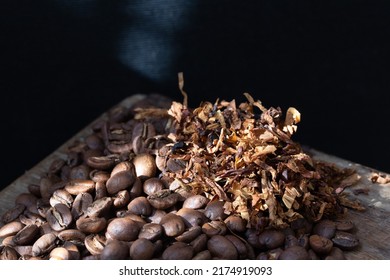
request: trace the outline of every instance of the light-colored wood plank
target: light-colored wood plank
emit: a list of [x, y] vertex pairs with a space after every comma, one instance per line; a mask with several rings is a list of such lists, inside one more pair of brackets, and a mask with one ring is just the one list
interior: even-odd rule
[[[355, 223], [357, 228], [356, 233], [361, 242], [361, 247], [356, 250], [346, 253], [347, 259], [390, 259], [390, 184], [382, 184], [372, 183], [370, 179], [373, 171], [377, 171], [364, 166], [312, 149], [308, 149], [307, 152], [312, 155], [315, 159], [333, 163], [341, 167], [355, 168], [361, 176], [361, 180], [358, 184], [345, 190], [349, 194], [351, 198], [359, 199], [364, 207], [366, 207], [366, 211], [362, 212], [348, 210], [347, 217]], [[6, 211], [14, 206], [14, 200], [20, 193], [27, 192], [27, 186], [32, 183], [38, 183], [40, 178], [48, 169], [50, 164], [54, 159], [66, 157], [66, 153], [67, 147], [75, 141], [83, 138], [91, 133], [91, 128], [95, 122], [107, 118], [107, 113], [104, 113], [93, 122], [75, 135], [55, 151], [40, 162], [0, 192], [0, 216]], [[130, 108], [136, 102], [146, 99], [147, 95], [138, 94], [125, 99], [119, 105]], [[361, 194], [357, 196], [353, 194], [353, 190], [359, 188], [369, 188], [368, 195]]]

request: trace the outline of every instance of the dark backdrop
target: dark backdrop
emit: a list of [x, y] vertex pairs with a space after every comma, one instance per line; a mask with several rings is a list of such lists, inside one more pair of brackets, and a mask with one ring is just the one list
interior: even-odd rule
[[284, 110], [293, 105], [302, 113], [302, 120], [295, 139], [305, 145], [390, 173], [388, 140], [389, 120], [389, 26], [390, 1], [263, 1], [173, 1], [165, 0], [145, 1], [61, 0], [33, 1], [3, 0], [0, 5], [0, 90], [1, 98], [0, 121], [0, 187], [6, 186], [50, 153], [102, 113], [128, 96], [137, 93], [159, 92], [179, 101], [183, 100], [177, 86], [177, 72], [183, 71], [190, 104], [195, 107], [202, 100], [214, 101], [218, 97], [243, 101], [243, 92], [249, 92], [266, 106], [280, 106]]

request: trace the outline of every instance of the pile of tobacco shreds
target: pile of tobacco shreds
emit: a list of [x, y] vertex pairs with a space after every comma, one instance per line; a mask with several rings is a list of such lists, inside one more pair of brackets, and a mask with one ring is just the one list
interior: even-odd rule
[[[300, 120], [300, 113], [294, 108], [290, 107], [284, 116], [280, 108], [265, 108], [260, 101], [256, 101], [248, 94], [244, 94], [248, 101], [237, 105], [235, 101], [203, 102], [198, 108], [188, 109], [186, 102], [186, 95], [183, 103], [173, 102], [167, 113], [174, 119], [171, 129], [172, 133], [167, 136], [173, 141], [157, 152], [157, 159], [163, 167], [162, 175], [177, 180], [178, 186], [189, 188], [193, 194], [202, 194], [212, 200], [223, 200], [226, 215], [237, 214], [248, 222], [247, 227], [260, 229], [269, 226], [284, 228], [296, 219], [304, 217], [313, 223], [325, 218], [334, 218], [345, 211], [345, 207], [362, 210], [360, 204], [349, 200], [342, 192], [345, 188], [355, 183], [360, 177], [351, 169], [341, 169], [330, 163], [317, 162], [304, 152], [299, 144], [290, 138], [297, 129], [296, 125]], [[140, 109], [136, 118], [141, 119], [150, 116], [161, 114], [161, 110], [144, 110]]]

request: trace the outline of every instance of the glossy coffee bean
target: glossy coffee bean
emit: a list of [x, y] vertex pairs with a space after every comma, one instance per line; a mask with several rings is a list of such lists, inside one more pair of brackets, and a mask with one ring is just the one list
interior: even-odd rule
[[225, 235], [227, 231], [227, 227], [223, 221], [221, 221], [215, 220], [210, 222], [202, 224], [202, 232], [206, 234], [209, 238], [210, 237], [217, 235]]
[[335, 221], [336, 226], [336, 230], [343, 231], [347, 231], [349, 232], [353, 230], [354, 229], [354, 225], [352, 221], [348, 220], [342, 220], [340, 219]]
[[70, 253], [66, 248], [62, 247], [56, 247], [58, 248], [54, 248], [50, 253], [49, 258], [51, 260], [68, 260], [71, 258], [71, 254]]
[[207, 247], [213, 257], [215, 257], [219, 259], [231, 259], [233, 260], [238, 258], [238, 253], [236, 248], [232, 242], [225, 237], [221, 235], [213, 235], [209, 240], [207, 244]]
[[171, 245], [165, 249], [162, 255], [162, 259], [165, 260], [191, 260], [194, 254], [193, 249], [191, 246], [185, 243], [180, 242], [176, 242]]
[[147, 223], [143, 225], [139, 233], [138, 238], [141, 238], [146, 239], [151, 241], [155, 241], [159, 239], [162, 236], [163, 232], [163, 228], [160, 224], [152, 223]]
[[13, 247], [7, 246], [1, 247], [0, 245], [0, 260], [18, 260], [19, 255], [15, 249]]
[[173, 206], [179, 201], [180, 197], [179, 193], [172, 192], [168, 189], [165, 189], [158, 191], [148, 196], [147, 198], [150, 204], [156, 209], [164, 210], [169, 208]]
[[101, 252], [100, 255], [100, 259], [103, 260], [124, 260], [129, 258], [129, 248], [128, 246], [125, 242], [116, 240], [110, 240], [112, 241], [108, 242]]
[[204, 211], [205, 216], [211, 220], [224, 219], [228, 216], [224, 213], [224, 209], [223, 207], [225, 202], [223, 201], [213, 201], [208, 203], [205, 209], [205, 213]]
[[238, 258], [241, 259], [246, 259], [248, 255], [247, 252], [248, 251], [246, 246], [245, 245], [244, 241], [241, 240], [241, 239], [234, 235], [225, 235], [225, 239], [226, 238], [233, 244], [236, 249], [238, 253]]
[[149, 201], [146, 197], [142, 196], [141, 196], [134, 199], [128, 204], [127, 208], [131, 213], [142, 216], [148, 216], [152, 214], [153, 209]]
[[331, 239], [334, 244], [334, 246], [336, 246], [343, 250], [352, 250], [358, 247], [359, 245], [359, 240], [356, 236], [356, 235], [346, 232], [342, 231], [336, 231], [336, 232], [333, 238]]
[[39, 256], [50, 252], [56, 245], [57, 236], [53, 233], [49, 233], [42, 235], [40, 238], [35, 241], [32, 247], [32, 256]]
[[67, 229], [58, 233], [58, 238], [62, 241], [67, 241], [77, 245], [83, 245], [86, 235], [82, 232], [76, 229]]
[[189, 197], [183, 202], [183, 208], [199, 209], [205, 207], [209, 201], [205, 196], [201, 195], [193, 195]]
[[0, 238], [4, 238], [8, 236], [12, 236], [16, 234], [25, 227], [25, 225], [19, 221], [12, 221], [7, 224], [3, 225], [0, 229]]
[[137, 239], [140, 229], [139, 225], [135, 222], [129, 218], [123, 217], [125, 218], [115, 218], [111, 220], [107, 227], [106, 236], [107, 239], [112, 239], [122, 241], [133, 241]]
[[66, 229], [72, 222], [73, 220], [72, 215], [70, 210], [66, 205], [59, 203], [49, 209], [46, 214], [46, 218], [49, 224], [53, 230], [58, 231]]
[[307, 251], [307, 250], [300, 246], [293, 246], [286, 249], [279, 255], [278, 259], [281, 260], [305, 260], [309, 259], [309, 255]]
[[152, 177], [154, 178], [149, 178], [144, 181], [143, 186], [143, 192], [148, 195], [151, 195], [155, 193], [164, 189], [165, 187], [163, 181], [158, 178]]
[[16, 234], [13, 238], [14, 243], [17, 245], [32, 245], [34, 241], [38, 238], [39, 232], [39, 228], [37, 225], [33, 224], [26, 226]]
[[330, 253], [331, 250], [333, 246], [333, 242], [329, 239], [325, 237], [317, 235], [312, 235], [309, 237], [309, 241], [311, 249], [316, 253], [321, 255], [325, 255], [329, 253]]
[[84, 217], [84, 216], [77, 219], [76, 224], [76, 228], [82, 232], [86, 234], [93, 233], [98, 233], [105, 229], [107, 225], [107, 222], [105, 218], [99, 217]]
[[106, 245], [106, 237], [98, 234], [91, 234], [87, 236], [86, 237], [84, 241], [85, 246], [89, 253], [93, 255], [100, 255]]
[[5, 224], [9, 223], [17, 219], [23, 212], [26, 208], [26, 206], [21, 204], [17, 204], [12, 208], [11, 208], [4, 213], [1, 218], [1, 221], [4, 225]]
[[194, 253], [197, 253], [206, 249], [207, 249], [207, 246], [208, 238], [206, 234], [200, 234], [199, 236], [194, 239], [194, 240], [190, 242], [190, 244], [193, 248], [194, 249]]
[[203, 250], [205, 251], [202, 251], [196, 254], [192, 259], [193, 260], [211, 260], [212, 257], [210, 252], [207, 250]]
[[240, 233], [245, 231], [246, 229], [247, 222], [239, 216], [235, 215], [230, 215], [230, 216], [226, 218], [224, 222], [229, 229], [230, 230], [234, 232]]
[[55, 205], [60, 203], [65, 205], [69, 208], [71, 208], [72, 205], [74, 200], [72, 195], [70, 193], [63, 189], [58, 189], [60, 190], [56, 190], [52, 195], [50, 199], [50, 204], [53, 208]]
[[202, 234], [202, 228], [199, 226], [194, 226], [192, 227], [191, 227], [180, 235], [176, 237], [175, 236], [175, 240], [180, 242], [189, 243], [191, 242], [201, 234]]
[[208, 220], [206, 216], [201, 212], [197, 210], [189, 208], [181, 208], [176, 214], [182, 217], [186, 226], [188, 227], [201, 226]]
[[103, 217], [108, 214], [109, 214], [113, 201], [111, 197], [103, 197], [92, 202], [88, 207], [85, 212], [85, 214], [89, 217]]
[[265, 229], [259, 236], [259, 242], [260, 246], [264, 247], [270, 250], [273, 249], [280, 247], [284, 244], [285, 238], [285, 236], [283, 232], [278, 230], [273, 230]]
[[91, 180], [84, 180], [76, 179], [71, 181], [65, 185], [65, 190], [71, 194], [72, 195], [78, 195], [78, 194], [91, 192], [93, 191], [95, 186], [95, 182]]
[[154, 244], [149, 240], [144, 238], [140, 238], [135, 241], [132, 244], [130, 248], [130, 258], [134, 260], [147, 260], [152, 259], [154, 254], [155, 248]]
[[157, 169], [154, 156], [153, 156], [149, 154], [139, 154], [133, 159], [133, 163], [135, 167], [137, 177], [143, 177], [147, 178], [154, 177], [156, 174]]
[[111, 195], [116, 193], [122, 190], [124, 190], [131, 187], [135, 181], [136, 177], [134, 172], [133, 170], [130, 170], [126, 171], [122, 171], [117, 173], [109, 178], [109, 179], [106, 183], [107, 192]]
[[163, 217], [160, 222], [160, 224], [163, 228], [165, 235], [170, 237], [174, 237], [178, 236], [184, 232], [185, 228], [184, 220], [179, 216], [175, 214], [171, 213], [169, 213]]

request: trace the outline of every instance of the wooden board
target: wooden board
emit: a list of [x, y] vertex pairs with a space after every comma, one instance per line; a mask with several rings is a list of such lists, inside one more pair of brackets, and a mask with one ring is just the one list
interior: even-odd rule
[[[319, 151], [312, 149], [306, 151], [316, 159], [333, 163], [341, 167], [355, 168], [361, 177], [358, 184], [346, 190], [349, 194], [351, 199], [355, 197], [360, 200], [366, 211], [361, 212], [350, 210], [347, 214], [347, 218], [351, 219], [357, 226], [356, 234], [360, 240], [361, 247], [356, 250], [346, 253], [347, 259], [390, 259], [390, 184], [382, 184], [372, 183], [370, 179], [373, 173], [377, 171], [356, 163], [353, 163], [335, 156], [325, 154]], [[91, 133], [91, 128], [95, 122], [107, 118], [107, 113], [104, 113], [97, 119], [74, 136], [52, 153], [0, 192], [0, 217], [7, 210], [14, 206], [14, 201], [17, 195], [27, 191], [27, 186], [32, 183], [38, 183], [40, 176], [46, 172], [50, 164], [54, 159], [61, 158], [65, 159], [66, 155], [66, 148], [76, 140], [81, 139]], [[119, 105], [130, 108], [134, 103], [151, 97], [146, 95], [138, 94], [125, 99]], [[353, 189], [366, 188], [369, 190], [368, 194], [353, 195]]]

